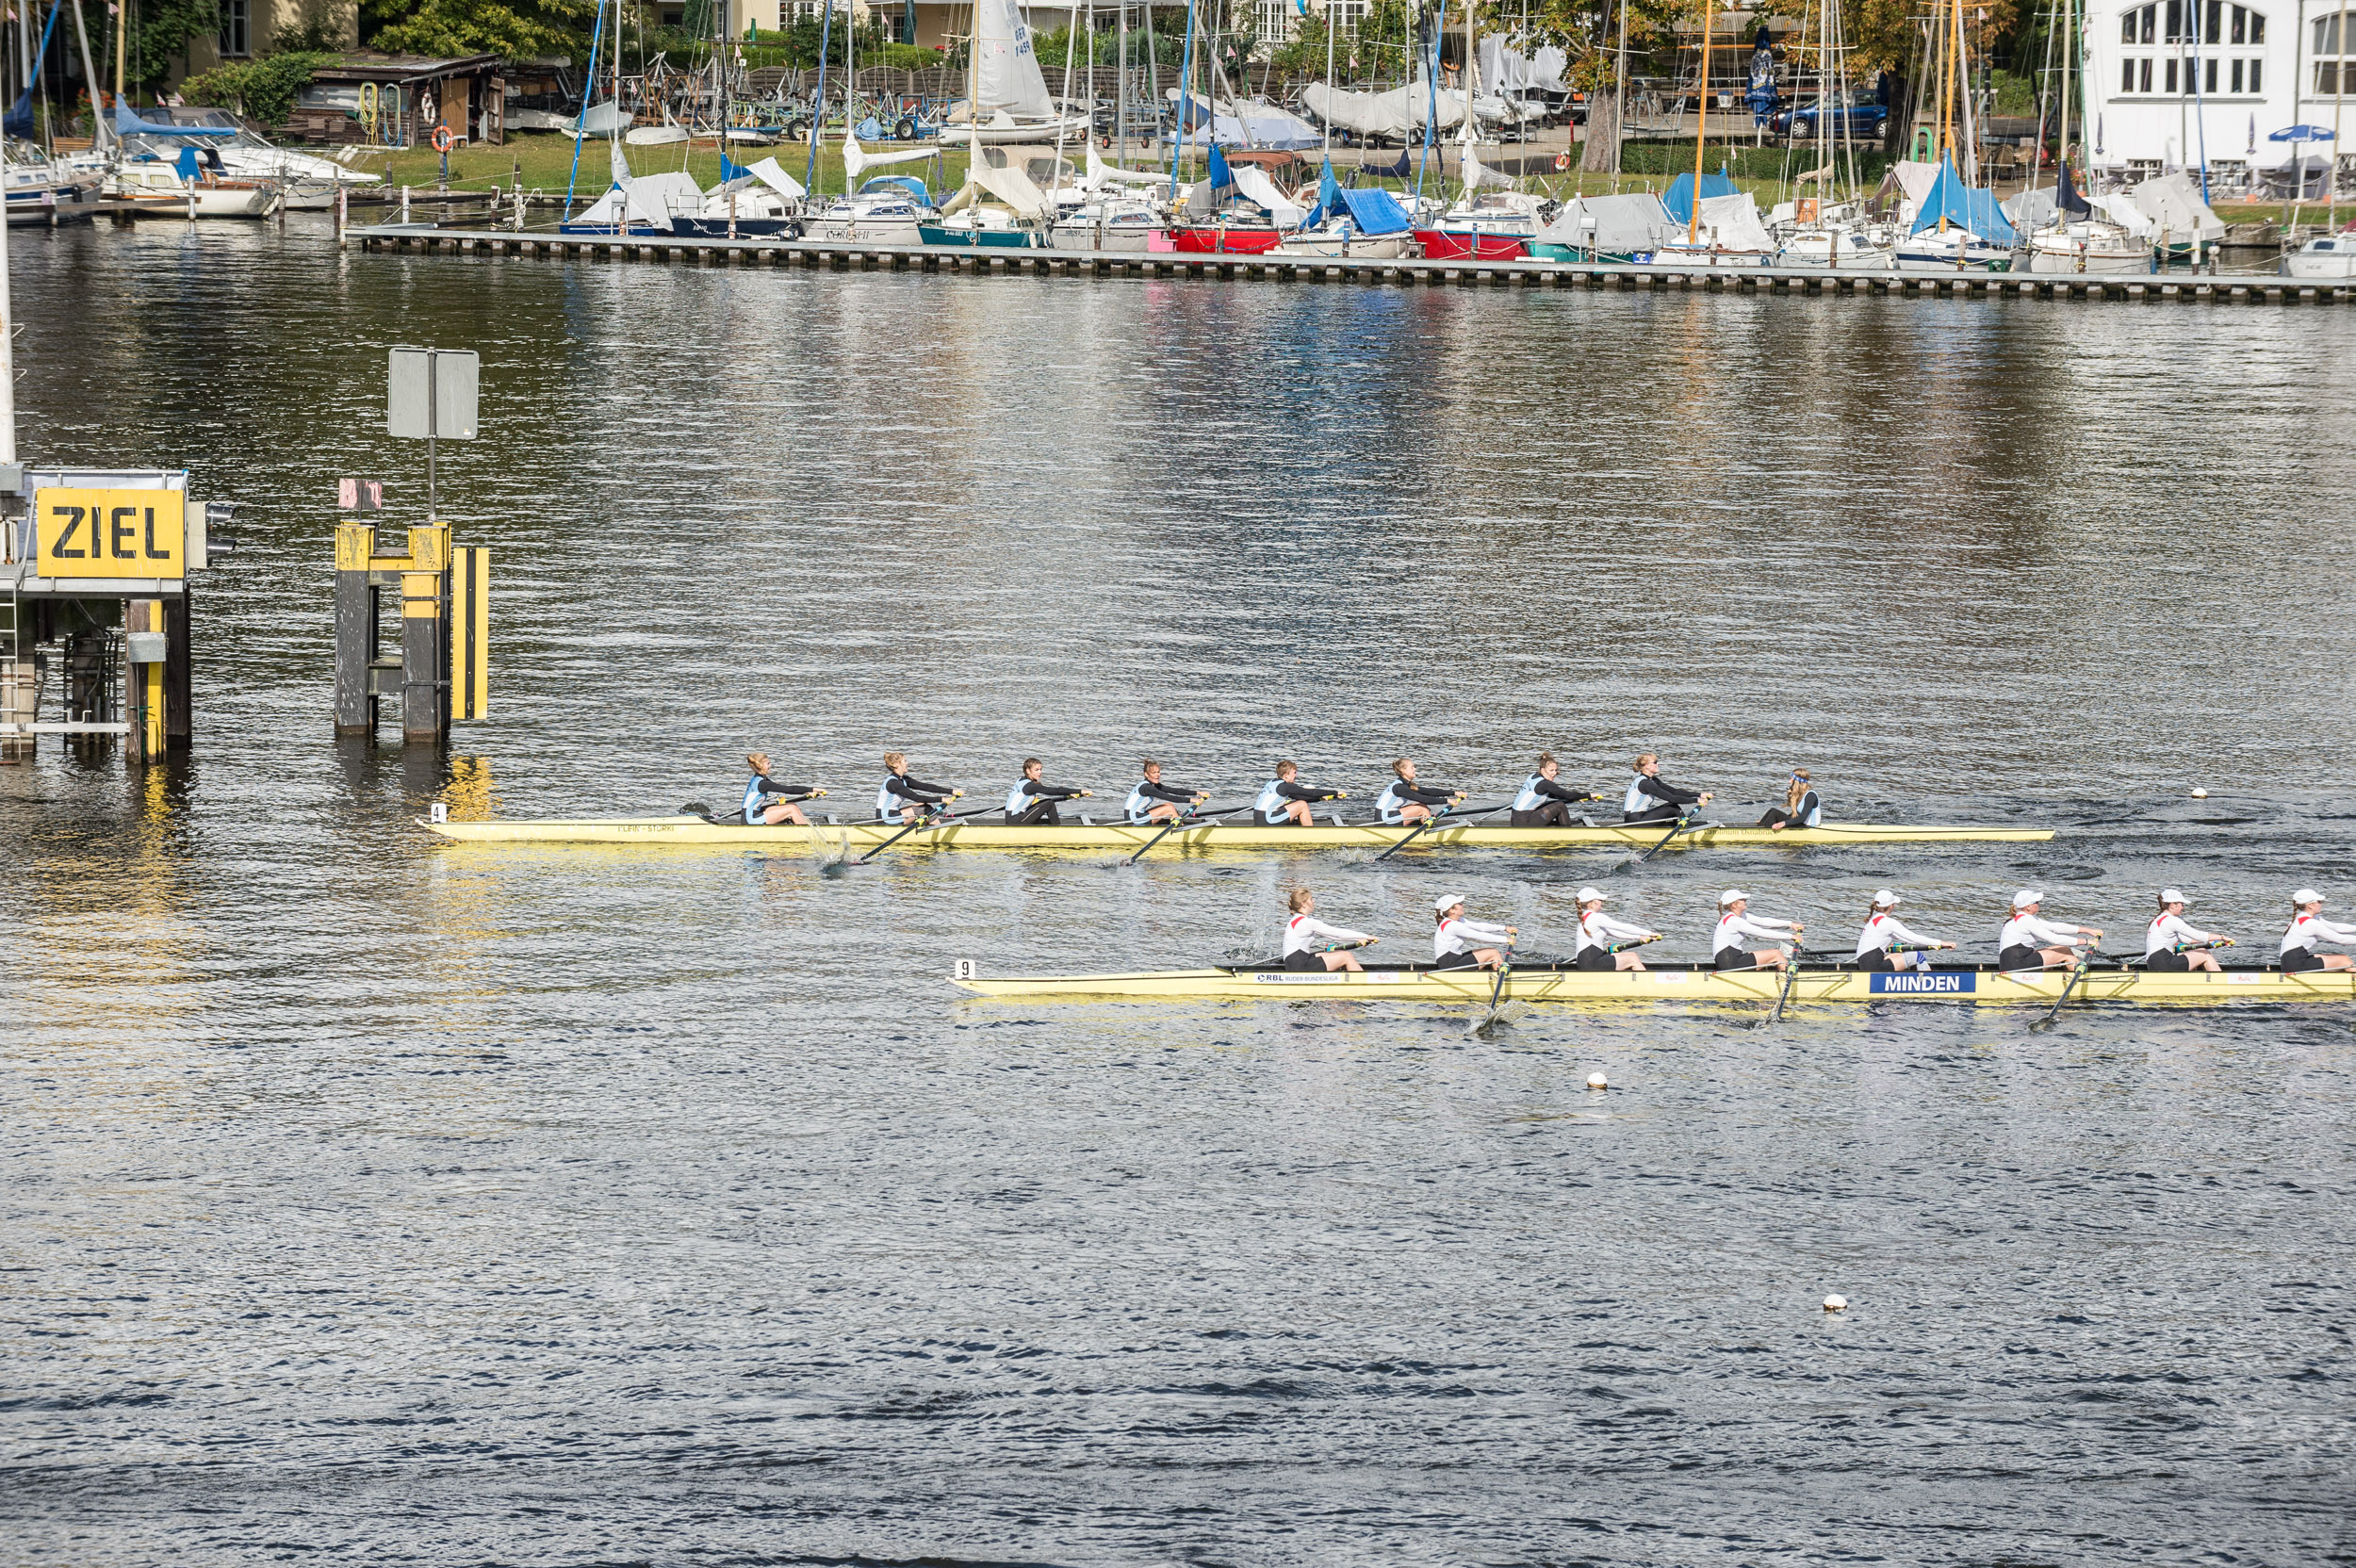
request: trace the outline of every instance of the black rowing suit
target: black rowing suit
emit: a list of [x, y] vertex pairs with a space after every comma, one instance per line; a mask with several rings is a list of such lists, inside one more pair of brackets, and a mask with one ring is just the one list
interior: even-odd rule
[[[1574, 790], [1540, 775], [1532, 775], [1527, 780], [1509, 817], [1509, 825], [1515, 827], [1570, 826], [1570, 806], [1591, 798], [1585, 792]], [[1534, 799], [1540, 803], [1524, 808], [1521, 803]]]
[[1651, 803], [1635, 809], [1624, 808], [1624, 822], [1662, 822], [1673, 821], [1686, 814], [1684, 808], [1700, 802], [1700, 792], [1681, 790], [1668, 784], [1657, 776], [1639, 775], [1631, 785], [1628, 801], [1646, 800]]
[[1129, 823], [1134, 825], [1149, 825], [1151, 820], [1149, 815], [1154, 802], [1165, 802], [1178, 806], [1182, 816], [1194, 803], [1195, 792], [1141, 779], [1134, 786], [1124, 806]]
[[1056, 803], [1077, 797], [1083, 792], [1079, 788], [1053, 786], [1025, 777], [1018, 782], [1009, 792], [1004, 816], [1004, 825], [1061, 825]]

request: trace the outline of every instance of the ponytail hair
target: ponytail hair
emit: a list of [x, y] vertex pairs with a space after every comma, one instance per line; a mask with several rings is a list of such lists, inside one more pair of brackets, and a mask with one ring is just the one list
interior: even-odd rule
[[898, 751], [891, 751], [884, 754], [884, 760], [888, 769], [895, 772], [906, 768], [907, 761], [906, 755]]
[[1287, 898], [1288, 910], [1295, 914], [1301, 913], [1311, 897], [1311, 890], [1305, 887], [1292, 890]]
[[1410, 759], [1402, 757], [1394, 760], [1391, 765], [1394, 775], [1403, 779], [1404, 776], [1404, 768], [1408, 765]]
[[1631, 765], [1632, 771], [1641, 773], [1644, 764], [1648, 762], [1658, 762], [1658, 753], [1646, 752], [1638, 755]]
[[1549, 764], [1554, 763], [1558, 760], [1551, 752], [1542, 752], [1537, 759], [1536, 768], [1541, 771]]

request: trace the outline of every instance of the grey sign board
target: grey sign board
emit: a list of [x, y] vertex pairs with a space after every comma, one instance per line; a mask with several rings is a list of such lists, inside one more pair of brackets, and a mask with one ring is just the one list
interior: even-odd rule
[[474, 439], [477, 433], [479, 357], [475, 351], [394, 346], [388, 352], [388, 426], [390, 434], [401, 438]]

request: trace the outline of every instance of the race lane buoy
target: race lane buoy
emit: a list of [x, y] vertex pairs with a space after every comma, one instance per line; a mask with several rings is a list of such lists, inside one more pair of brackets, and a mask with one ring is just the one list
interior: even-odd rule
[[2208, 793], [2204, 788], [2195, 788], [2191, 792], [2191, 797], [2195, 799], [2206, 799]]
[[447, 153], [454, 145], [455, 138], [450, 127], [446, 125], [437, 125], [432, 133], [431, 144], [437, 153]]
[[1830, 1294], [1824, 1300], [1824, 1310], [1828, 1313], [1836, 1313], [1845, 1310], [1847, 1303], [1845, 1297], [1838, 1294]]
[[1606, 1074], [1601, 1071], [1595, 1071], [1587, 1076], [1586, 1086], [1592, 1091], [1602, 1091], [1610, 1088]]

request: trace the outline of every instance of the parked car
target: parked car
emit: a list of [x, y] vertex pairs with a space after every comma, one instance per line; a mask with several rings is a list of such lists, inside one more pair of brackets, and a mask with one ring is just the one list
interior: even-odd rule
[[[1844, 118], [1847, 136], [1856, 140], [1874, 140], [1883, 136], [1889, 113], [1889, 107], [1861, 93], [1855, 95], [1847, 106], [1835, 105], [1830, 111], [1832, 123], [1829, 128], [1837, 135], [1842, 133]], [[1822, 105], [1811, 101], [1776, 113], [1769, 123], [1774, 135], [1793, 139], [1808, 139], [1817, 137]]]

